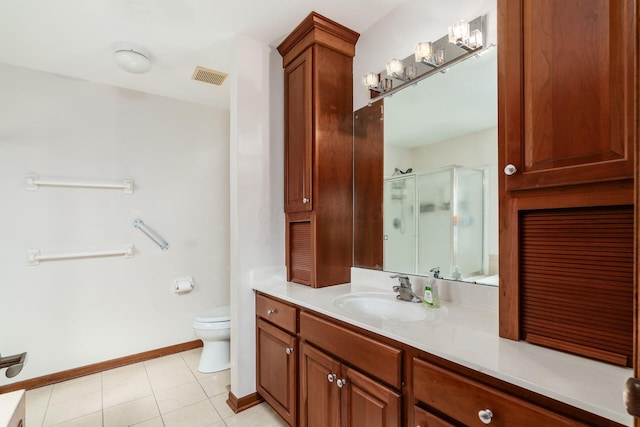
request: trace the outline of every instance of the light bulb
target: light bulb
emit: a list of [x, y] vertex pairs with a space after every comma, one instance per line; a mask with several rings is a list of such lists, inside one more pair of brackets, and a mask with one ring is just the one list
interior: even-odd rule
[[402, 74], [403, 68], [402, 62], [398, 59], [395, 58], [386, 63], [386, 68], [387, 74], [393, 76], [398, 76]]
[[426, 62], [431, 61], [433, 54], [433, 47], [431, 42], [419, 42], [414, 52], [416, 62]]
[[364, 75], [363, 80], [364, 83], [367, 87], [372, 88], [376, 87], [378, 83], [378, 75], [372, 72], [371, 72]]
[[460, 20], [449, 27], [449, 42], [456, 44], [459, 43], [466, 43], [469, 38], [469, 24], [464, 20]]

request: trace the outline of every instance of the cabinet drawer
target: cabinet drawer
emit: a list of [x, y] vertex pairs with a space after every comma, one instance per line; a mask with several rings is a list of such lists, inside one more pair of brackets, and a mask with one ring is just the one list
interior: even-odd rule
[[300, 337], [312, 343], [372, 376], [377, 378], [397, 389], [401, 388], [401, 369], [402, 351], [398, 349], [376, 341], [372, 339], [305, 312], [300, 312]]
[[256, 315], [286, 330], [295, 334], [297, 332], [296, 323], [296, 308], [285, 303], [261, 294], [257, 294], [256, 299]]
[[587, 425], [565, 417], [472, 380], [432, 365], [414, 357], [413, 362], [413, 377], [414, 397], [418, 400], [468, 426], [481, 426], [486, 425], [480, 420], [479, 411], [484, 410], [490, 410], [493, 415], [491, 419], [491, 425], [528, 427], [541, 426], [549, 427], [554, 426], [585, 426]]
[[454, 425], [448, 422], [443, 420], [439, 417], [424, 410], [418, 406], [414, 406], [413, 411], [414, 416], [414, 420], [413, 424], [417, 427], [454, 427]]

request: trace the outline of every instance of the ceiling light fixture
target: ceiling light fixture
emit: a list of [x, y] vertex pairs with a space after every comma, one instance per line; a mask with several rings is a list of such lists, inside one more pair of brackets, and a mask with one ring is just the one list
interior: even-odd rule
[[147, 73], [151, 68], [150, 53], [144, 49], [131, 43], [118, 43], [115, 47], [114, 58], [114, 62], [122, 69], [130, 73], [137, 74]]

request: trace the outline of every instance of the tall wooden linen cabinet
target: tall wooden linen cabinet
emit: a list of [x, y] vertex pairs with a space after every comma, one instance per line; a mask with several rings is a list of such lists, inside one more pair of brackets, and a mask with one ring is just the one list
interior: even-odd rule
[[352, 201], [353, 197], [352, 150], [353, 77], [352, 62], [359, 34], [316, 13], [311, 13], [277, 48], [283, 58], [285, 105], [285, 182], [286, 250], [287, 280], [315, 287], [322, 287], [349, 282], [352, 263]]
[[500, 243], [500, 336], [519, 339], [621, 365], [631, 365], [633, 349], [634, 249], [634, 147], [637, 142], [637, 0], [598, 0], [570, 1], [538, 0], [498, 0], [499, 98], [499, 166], [506, 168], [499, 182], [500, 206], [499, 223]]

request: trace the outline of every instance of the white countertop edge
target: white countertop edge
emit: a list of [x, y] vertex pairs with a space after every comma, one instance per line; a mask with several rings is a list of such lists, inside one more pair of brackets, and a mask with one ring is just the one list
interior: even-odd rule
[[[352, 285], [348, 284], [315, 289], [302, 285], [277, 280], [253, 284], [253, 289], [408, 345], [463, 366], [622, 424], [632, 426], [633, 419], [624, 408], [622, 393], [625, 379], [634, 375], [632, 369], [619, 367], [523, 342], [518, 342], [498, 337], [497, 330], [498, 312], [443, 301], [444, 310], [451, 310], [435, 327], [427, 322], [401, 324], [360, 318], [341, 311], [330, 303], [337, 296], [352, 292]], [[449, 336], [436, 328], [449, 328], [448, 316], [454, 317], [460, 315], [477, 319], [469, 325], [460, 323], [452, 326], [455, 334], [466, 334], [471, 344], [475, 340], [481, 344], [483, 351], [478, 353], [477, 348], [457, 348], [439, 343], [433, 344], [426, 339], [422, 341], [410, 336], [410, 331], [428, 327], [428, 332], [440, 335], [440, 339]], [[554, 367], [561, 375], [557, 378], [547, 378]], [[528, 367], [522, 371], [518, 371], [519, 362], [525, 362]], [[357, 291], [368, 290], [358, 284]], [[380, 291], [372, 287], [369, 291]], [[617, 394], [618, 398], [613, 397], [610, 393]], [[464, 330], [457, 330], [462, 325]]]

